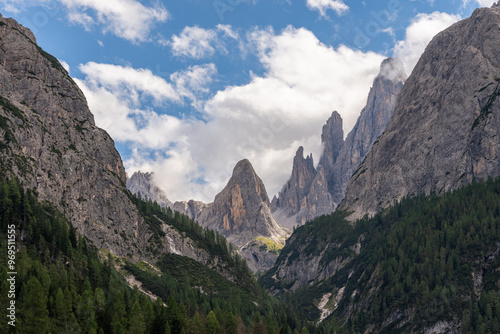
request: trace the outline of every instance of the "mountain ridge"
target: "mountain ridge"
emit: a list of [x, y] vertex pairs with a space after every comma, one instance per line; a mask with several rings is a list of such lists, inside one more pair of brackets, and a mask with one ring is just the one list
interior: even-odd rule
[[[497, 98], [500, 74], [500, 62], [498, 49], [500, 25], [500, 10], [496, 7], [476, 9], [470, 18], [456, 23], [438, 35], [430, 42], [400, 94], [394, 115], [385, 132], [379, 138], [348, 184], [344, 201], [339, 206], [340, 210], [348, 209], [354, 211], [353, 220], [367, 214], [371, 215], [406, 196], [435, 193], [439, 194], [470, 183], [473, 178], [484, 178], [500, 174], [500, 157], [493, 149], [498, 146], [497, 131], [499, 102]], [[366, 187], [375, 183], [376, 187]]]

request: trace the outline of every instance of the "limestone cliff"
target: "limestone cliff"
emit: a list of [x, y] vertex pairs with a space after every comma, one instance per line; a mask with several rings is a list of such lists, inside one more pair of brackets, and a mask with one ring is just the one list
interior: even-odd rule
[[[145, 251], [141, 246], [145, 241], [146, 233], [143, 221], [127, 194], [124, 187], [126, 176], [122, 162], [112, 140], [106, 132], [96, 126], [83, 94], [57, 60], [39, 47], [33, 34], [13, 20], [0, 17], [0, 158], [4, 174], [17, 177], [25, 188], [36, 189], [41, 200], [52, 203], [69, 218], [78, 231], [90, 239], [100, 248], [105, 248], [121, 256], [132, 253], [138, 256]], [[122, 235], [139, 242], [124, 245]]]
[[273, 199], [272, 207], [274, 215], [279, 223], [290, 228], [295, 225], [302, 225], [307, 221], [319, 216], [333, 212], [337, 204], [343, 199], [347, 182], [371, 148], [376, 139], [383, 133], [393, 114], [398, 95], [406, 78], [403, 63], [393, 58], [388, 58], [381, 63], [379, 75], [375, 79], [369, 94], [365, 108], [361, 112], [356, 124], [344, 142], [343, 135], [342, 119], [339, 113], [335, 111], [327, 121], [322, 130], [321, 138], [324, 149], [316, 171], [313, 165], [311, 156], [303, 159], [303, 148], [299, 149], [293, 163], [292, 175], [289, 181], [284, 185], [277, 198]]
[[87, 105], [84, 95], [56, 58], [47, 53], [39, 47], [33, 33], [13, 20], [4, 18], [0, 14], [0, 175], [5, 178], [16, 177], [23, 188], [36, 191], [40, 200], [50, 203], [66, 216], [79, 233], [90, 240], [97, 248], [106, 249], [118, 256], [135, 260], [139, 259], [154, 262], [165, 252], [172, 252], [190, 257], [216, 270], [227, 278], [235, 280], [228, 265], [212, 254], [198, 246], [196, 242], [166, 223], [161, 223], [160, 229], [166, 234], [157, 244], [151, 242], [154, 233], [138, 210], [125, 186], [126, 175], [121, 158], [108, 134], [95, 125], [94, 118]]
[[392, 118], [396, 104], [398, 96], [406, 79], [406, 76], [403, 64], [398, 60], [394, 58], [388, 58], [383, 61], [381, 65], [379, 74], [375, 79], [367, 100], [367, 104], [361, 112], [354, 127], [348, 134], [344, 144], [337, 157], [335, 165], [331, 171], [329, 182], [328, 182], [334, 203], [339, 203], [344, 197], [347, 182], [368, 153], [376, 139], [383, 133]]
[[164, 191], [157, 187], [153, 181], [154, 173], [143, 173], [140, 171], [133, 173], [132, 177], [128, 178], [126, 183], [127, 189], [129, 189], [132, 194], [139, 194], [140, 192], [142, 198], [146, 198], [156, 202], [163, 207], [170, 207], [174, 204], [167, 198], [167, 196]]
[[459, 22], [437, 35], [429, 44], [400, 93], [394, 115], [384, 134], [380, 136], [370, 152], [348, 183], [345, 199], [338, 208], [355, 211], [351, 219], [373, 214], [406, 196], [435, 193], [440, 194], [470, 183], [474, 179], [500, 175], [500, 134], [500, 27], [500, 7], [476, 9], [471, 17]]
[[[263, 182], [257, 175], [249, 161], [245, 159], [236, 164], [232, 176], [225, 187], [215, 198], [214, 202], [201, 212], [198, 219], [202, 226], [215, 230], [223, 235], [232, 243], [239, 248], [247, 246], [258, 237], [264, 237], [277, 244], [283, 244], [288, 234], [275, 220], [271, 212], [269, 199]], [[260, 245], [252, 250], [243, 253], [252, 270], [263, 270], [271, 267], [274, 261], [267, 260], [263, 264], [260, 258], [264, 255], [268, 258], [270, 256], [265, 248], [260, 249]]]

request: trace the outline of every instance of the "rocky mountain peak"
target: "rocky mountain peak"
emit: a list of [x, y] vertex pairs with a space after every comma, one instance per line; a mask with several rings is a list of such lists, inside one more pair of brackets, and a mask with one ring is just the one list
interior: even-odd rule
[[406, 79], [406, 72], [403, 63], [399, 59], [390, 57], [384, 60], [381, 64], [379, 73], [377, 77], [383, 77], [389, 80], [397, 82], [404, 82]]
[[321, 155], [320, 164], [324, 166], [326, 170], [330, 170], [333, 166], [344, 143], [343, 121], [341, 115], [335, 110], [322, 129], [321, 140], [324, 145], [324, 151], [322, 157]]
[[457, 23], [435, 36], [426, 49], [400, 93], [394, 115], [385, 132], [381, 135], [360, 167], [350, 180], [347, 187], [345, 199], [339, 207], [356, 211], [352, 219], [368, 214], [373, 214], [406, 196], [435, 193], [439, 194], [462, 186], [477, 178], [500, 176], [500, 101], [499, 97], [500, 87], [500, 6], [475, 10], [471, 17]]
[[383, 133], [393, 114], [398, 95], [406, 79], [403, 65], [398, 59], [388, 58], [381, 63], [380, 71], [375, 80], [369, 94], [365, 108], [361, 112], [356, 124], [344, 142], [343, 137], [342, 119], [339, 113], [334, 111], [323, 127], [321, 137], [324, 148], [317, 170], [314, 169], [312, 158], [303, 159], [303, 149], [299, 148], [293, 162], [292, 176], [280, 192], [279, 197], [273, 200], [272, 207], [276, 219], [282, 224], [288, 227], [305, 222], [320, 215], [331, 213], [337, 204], [343, 199], [348, 180], [362, 161], [371, 148], [376, 139]]
[[[243, 159], [236, 164], [233, 170], [233, 173], [226, 187], [232, 189], [239, 188], [244, 196], [243, 200], [256, 201], [260, 201], [270, 207], [270, 202], [264, 185], [262, 181], [256, 173], [252, 165], [248, 159]], [[217, 201], [217, 196], [221, 195], [224, 192], [222, 192], [216, 196], [215, 201]], [[259, 198], [253, 198], [256, 194]]]
[[277, 240], [286, 235], [286, 233], [276, 222], [271, 213], [269, 199], [264, 185], [262, 181], [258, 176], [248, 160], [244, 159], [236, 164], [231, 177], [226, 186], [220, 193], [216, 195], [214, 202], [209, 205], [201, 214], [199, 218], [200, 222], [205, 226], [218, 231], [226, 237], [237, 246], [241, 246], [258, 236], [262, 236]]
[[387, 58], [382, 62], [379, 73], [375, 79], [369, 93], [366, 105], [361, 112], [355, 125], [347, 137], [343, 147], [339, 154], [333, 170], [329, 175], [329, 183], [334, 202], [339, 203], [344, 197], [346, 187], [351, 176], [368, 153], [376, 140], [384, 131], [392, 118], [396, 104], [398, 96], [406, 79], [404, 65], [398, 60], [394, 58]]
[[164, 191], [155, 185], [154, 180], [154, 173], [153, 173], [137, 171], [128, 179], [126, 185], [130, 192], [134, 194], [140, 193], [143, 198], [151, 199], [153, 201], [157, 202], [160, 206], [165, 207], [171, 207], [172, 203], [167, 197]]
[[269, 199], [264, 184], [248, 160], [244, 159], [237, 163], [231, 177], [226, 186], [220, 193], [216, 195], [214, 201], [201, 211], [198, 220], [203, 226], [217, 231], [223, 235], [236, 246], [242, 248], [242, 254], [247, 260], [251, 269], [255, 271], [270, 269], [278, 255], [265, 251], [262, 244], [255, 241], [260, 238], [276, 244], [283, 244], [289, 233], [277, 223], [271, 212]]

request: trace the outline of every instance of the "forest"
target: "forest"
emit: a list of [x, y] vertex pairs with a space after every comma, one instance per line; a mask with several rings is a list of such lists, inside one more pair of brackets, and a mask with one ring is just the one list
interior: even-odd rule
[[[179, 333], [307, 333], [315, 328], [310, 322], [301, 320], [291, 308], [285, 307], [259, 287], [253, 277], [248, 275], [246, 263], [236, 253], [223, 237], [212, 231], [205, 230], [186, 217], [163, 210], [156, 204], [136, 198], [136, 203], [146, 218], [154, 213], [168, 221], [202, 245], [234, 265], [233, 272], [240, 272], [241, 285], [233, 283], [213, 271], [188, 258], [168, 254], [157, 263], [162, 272], [160, 276], [152, 275], [138, 264], [126, 263], [126, 270], [141, 279], [148, 288], [158, 294], [159, 298], [153, 299], [127, 284], [122, 273], [116, 269], [116, 259], [108, 253], [106, 258], [71, 226], [69, 222], [52, 206], [38, 201], [36, 193], [22, 190], [16, 179], [0, 181], [0, 212], [1, 222], [0, 247], [7, 255], [8, 227], [15, 225], [17, 239], [16, 268], [16, 327], [9, 326], [6, 321], [0, 322], [0, 332], [5, 333]], [[7, 256], [2, 256], [0, 277], [2, 305], [8, 305]], [[194, 281], [194, 273], [207, 278], [202, 281]], [[202, 293], [201, 285], [209, 286]]]

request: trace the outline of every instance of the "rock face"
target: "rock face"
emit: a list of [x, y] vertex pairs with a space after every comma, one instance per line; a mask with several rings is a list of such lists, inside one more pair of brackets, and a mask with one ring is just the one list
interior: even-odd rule
[[[293, 162], [292, 174], [290, 179], [283, 187], [279, 194], [279, 198], [274, 197], [271, 207], [276, 218], [284, 227], [291, 228], [298, 224], [303, 224], [308, 220], [320, 215], [332, 212], [334, 208], [334, 204], [329, 193], [324, 168], [320, 167], [317, 171], [314, 167], [312, 154], [304, 158], [303, 151], [303, 147], [299, 147]], [[334, 112], [340, 121], [340, 130], [342, 125], [342, 121], [339, 114]]]
[[491, 8], [477, 9], [470, 18], [459, 22], [437, 35], [429, 44], [400, 93], [394, 115], [384, 134], [378, 139], [364, 161], [348, 183], [345, 199], [338, 208], [353, 210], [352, 220], [367, 214], [373, 214], [406, 196], [421, 194], [440, 193], [452, 190], [469, 183], [474, 179], [500, 175], [500, 97], [500, 9], [498, 5]]
[[375, 79], [369, 94], [366, 106], [361, 112], [354, 127], [348, 135], [343, 146], [338, 155], [329, 180], [329, 188], [335, 203], [339, 203], [344, 197], [348, 181], [370, 150], [374, 142], [384, 131], [392, 118], [396, 104], [398, 96], [406, 79], [404, 66], [399, 60], [392, 58], [388, 58], [382, 62], [379, 75]]
[[170, 207], [174, 204], [167, 198], [167, 196], [164, 191], [159, 188], [154, 184], [153, 180], [154, 174], [152, 173], [143, 173], [139, 171], [133, 174], [129, 179], [127, 179], [126, 185], [130, 192], [134, 194], [139, 194], [140, 192], [142, 198], [146, 198], [156, 202], [163, 207]]
[[[114, 142], [105, 131], [95, 126], [94, 118], [87, 106], [85, 97], [57, 60], [37, 46], [34, 34], [11, 19], [0, 17], [0, 163], [4, 176], [17, 176], [24, 188], [37, 190], [40, 199], [54, 204], [70, 220], [80, 233], [86, 236], [100, 248], [106, 248], [118, 255], [124, 256], [128, 253], [141, 254], [146, 235], [142, 219], [132, 202], [128, 199], [124, 186], [126, 175], [121, 159], [114, 146]], [[138, 243], [124, 244], [122, 237], [115, 230]]]
[[366, 107], [362, 110], [356, 124], [344, 142], [343, 135], [342, 119], [339, 113], [334, 111], [323, 127], [321, 138], [324, 149], [316, 171], [313, 165], [312, 155], [303, 159], [303, 149], [299, 148], [293, 163], [292, 176], [272, 204], [273, 213], [280, 224], [289, 227], [303, 224], [307, 221], [319, 216], [333, 212], [337, 204], [343, 199], [348, 180], [362, 161], [379, 135], [383, 133], [393, 114], [397, 98], [406, 78], [403, 64], [396, 59], [388, 58], [382, 62], [379, 75], [375, 79], [368, 98]]
[[[258, 237], [264, 237], [278, 244], [283, 244], [288, 234], [275, 220], [271, 212], [269, 199], [264, 184], [255, 172], [249, 161], [245, 159], [237, 163], [234, 169], [233, 174], [225, 188], [216, 196], [214, 202], [201, 212], [198, 219], [202, 226], [218, 231], [237, 247], [242, 247]], [[250, 252], [244, 257], [248, 260], [250, 268], [260, 270], [267, 269], [275, 262], [266, 264], [264, 269], [260, 263], [258, 248]], [[263, 249], [264, 253], [268, 256], [267, 252]]]
[[[57, 60], [40, 48], [31, 32], [11, 19], [5, 19], [0, 14], [0, 175], [5, 178], [16, 177], [24, 189], [36, 190], [39, 200], [49, 202], [65, 215], [79, 233], [87, 238], [98, 248], [104, 248], [118, 256], [135, 260], [139, 259], [154, 262], [165, 252], [171, 252], [192, 258], [214, 269], [227, 278], [235, 282], [228, 265], [215, 256], [197, 246], [195, 242], [165, 223], [161, 227], [166, 234], [158, 246], [152, 246], [150, 239], [152, 232], [132, 201], [125, 185], [126, 175], [121, 158], [114, 146], [114, 142], [105, 131], [97, 127], [82, 92]], [[137, 176], [140, 185], [145, 187], [151, 176], [146, 174]]]
[[270, 204], [265, 187], [261, 179], [257, 175], [249, 161], [245, 159], [237, 163], [233, 171], [232, 176], [225, 187], [220, 193], [216, 195], [214, 202], [210, 204], [208, 208], [203, 211], [200, 216], [200, 222], [204, 226], [218, 231], [236, 245], [240, 246], [252, 240], [257, 236], [264, 236], [278, 242], [281, 238], [286, 236], [286, 232], [276, 223], [271, 213]]
[[154, 173], [143, 173], [139, 171], [133, 174], [132, 177], [127, 180], [127, 188], [131, 193], [136, 194], [141, 193], [142, 198], [146, 198], [158, 203], [161, 207], [169, 208], [182, 214], [186, 215], [192, 219], [197, 220], [202, 210], [206, 208], [208, 204], [198, 201], [191, 200], [189, 201], [177, 201], [173, 203], [169, 200], [165, 192], [157, 186], [154, 180]]

